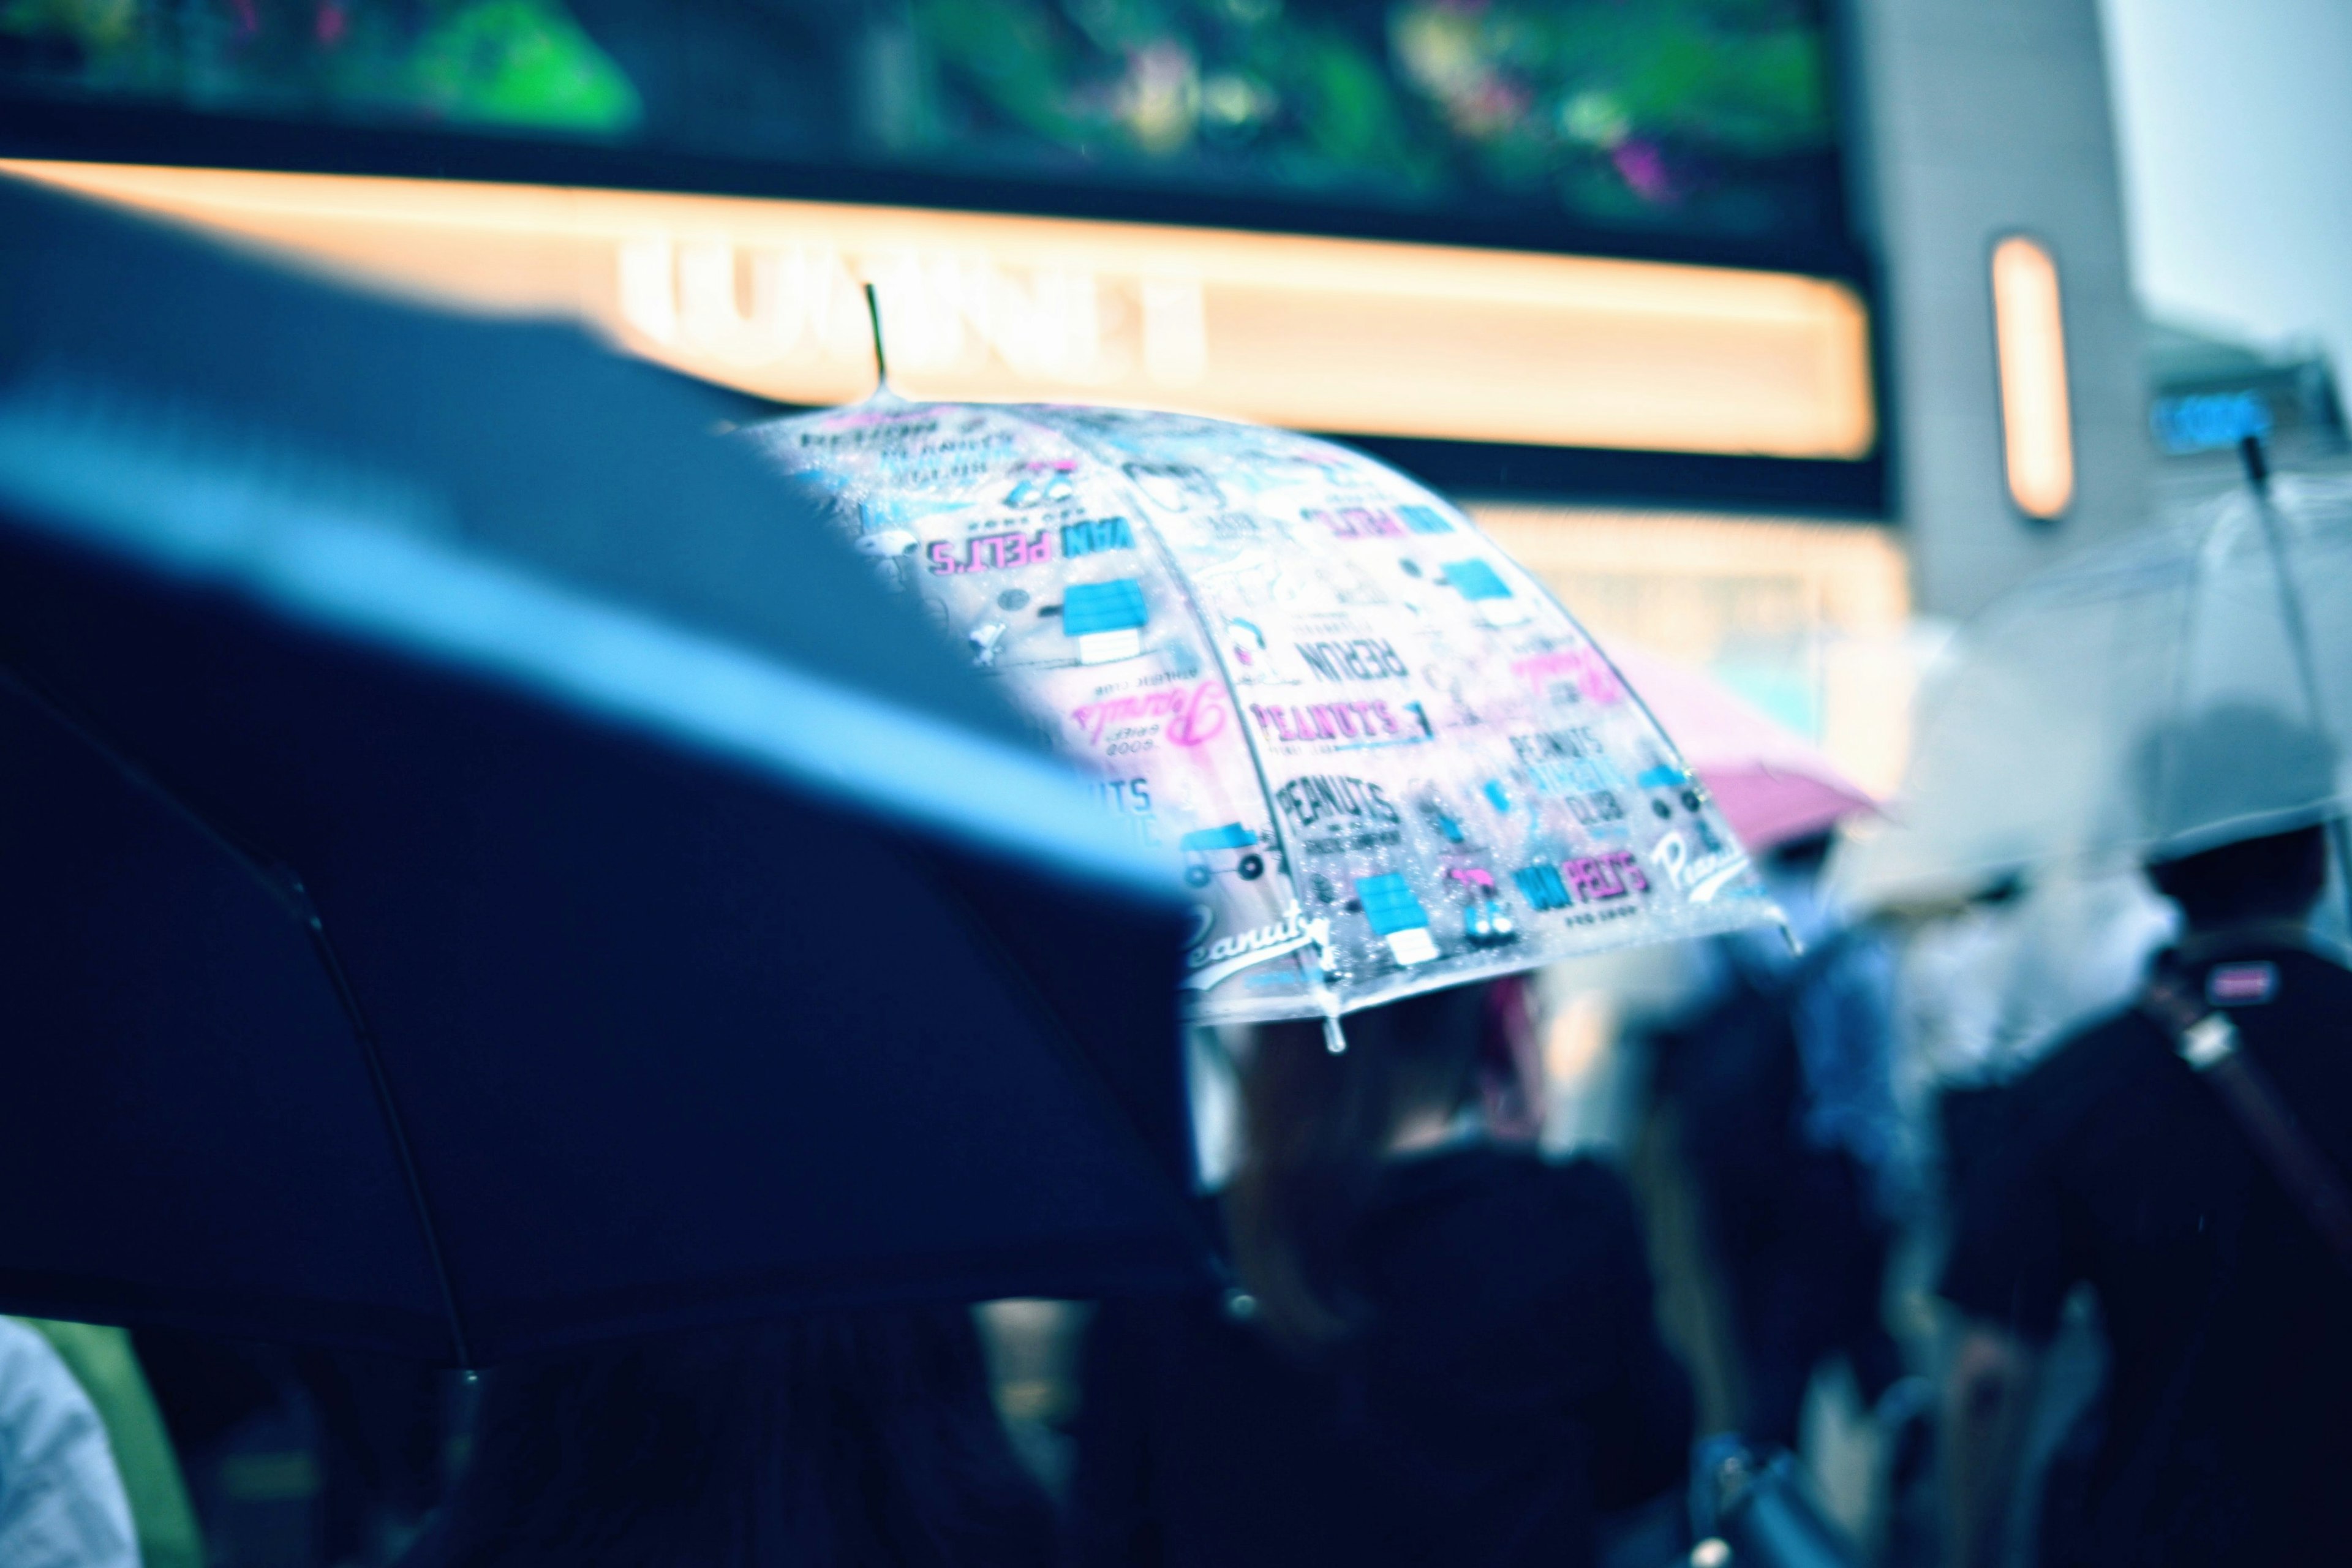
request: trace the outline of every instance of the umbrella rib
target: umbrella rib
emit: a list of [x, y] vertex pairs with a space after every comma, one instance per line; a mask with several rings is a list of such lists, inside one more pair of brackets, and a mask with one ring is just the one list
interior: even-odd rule
[[155, 799], [234, 861], [288, 913], [301, 916], [299, 902], [290, 900], [282, 880], [271, 872], [268, 858], [255, 852], [155, 777], [45, 687], [9, 662], [0, 661], [0, 687], [16, 693], [100, 756], [142, 792]]
[[[1664, 726], [1633, 682], [1625, 679], [1615, 659], [1568, 606], [1546, 580], [1499, 548], [1496, 552], [1517, 576], [1583, 637], [1586, 647], [1605, 664], [1620, 687], [1694, 784], [1706, 787], [1680, 743]], [[1805, 946], [1787, 915], [1776, 900], [1768, 900], [1766, 905], [1792, 956], [1801, 954]], [[1735, 833], [1732, 837], [1744, 857], [1748, 855], [1747, 845], [1738, 843]], [[1475, 521], [1465, 517], [1475, 530]]]
[[472, 1352], [435, 1218], [403, 1120], [400, 1116], [375, 1034], [368, 1023], [326, 924], [299, 876], [289, 868], [278, 871], [305, 923], [313, 952], [333, 988], [366, 1067], [376, 1102], [403, 1178], [446, 1317], [457, 1367], [470, 1373], [474, 1366]]
[[[2175, 721], [2187, 713], [2196, 666], [2196, 647], [2202, 623], [2203, 585], [2213, 563], [2221, 555], [2221, 537], [2228, 528], [2227, 513], [2198, 541], [2189, 554], [2183, 595], [2179, 641], [2170, 697], [2170, 714]], [[2161, 723], [2151, 765], [2157, 770], [2150, 799], [2155, 803], [2140, 835], [2144, 842], [2153, 845], [2161, 841], [2165, 813], [2172, 806], [2179, 738], [2178, 722]], [[2122, 650], [2110, 647], [2110, 666]], [[2126, 632], [2120, 620], [2116, 627], [2119, 637]]]
[[[2250, 437], [2247, 462], [2257, 516], [2262, 527], [2293, 655], [2308, 715], [2315, 731], [2325, 734], [2326, 723], [2304, 602], [2287, 558], [2287, 542], [2272, 499], [2259, 437]], [[2352, 900], [2352, 838], [2340, 821], [2324, 828], [2333, 850], [2347, 902]]]
[[158, 802], [225, 854], [290, 915], [301, 921], [315, 961], [321, 966], [363, 1058], [377, 1107], [402, 1175], [443, 1306], [458, 1367], [471, 1369], [471, 1352], [438, 1234], [404, 1124], [398, 1113], [376, 1041], [307, 887], [291, 868], [249, 846], [158, 778], [55, 695], [11, 664], [0, 660], [0, 687], [16, 692], [116, 769], [133, 786]]
[[[1243, 738], [1290, 889], [1292, 913], [1300, 914], [1304, 908], [1299, 893], [1300, 863], [1291, 854], [1280, 808], [1261, 752], [1258, 738], [1243, 708], [1243, 691], [1228, 662], [1225, 640], [1203, 611], [1188, 575], [1160, 535], [1153, 520], [1157, 511], [1137, 488], [1122, 477], [1121, 483], [1144, 526], [1138, 531], [1173, 586], [1209, 652], [1234, 710], [1234, 721]], [[1327, 1031], [1334, 1051], [1344, 1043], [1337, 1032], [1340, 1008], [1338, 994], [1331, 985], [1328, 947], [1318, 942], [1316, 992], [1327, 1022]], [[1049, 426], [1100, 460], [1103, 455], [1078, 433]]]

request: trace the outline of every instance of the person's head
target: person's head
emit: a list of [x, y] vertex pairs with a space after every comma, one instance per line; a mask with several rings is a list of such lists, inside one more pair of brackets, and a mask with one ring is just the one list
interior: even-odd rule
[[2179, 906], [2185, 928], [2194, 932], [2275, 921], [2299, 923], [2308, 918], [2326, 884], [2327, 861], [2326, 826], [2316, 825], [2284, 833], [2247, 839], [2180, 858], [2151, 861], [2145, 869], [2156, 890]]
[[449, 1504], [438, 1562], [454, 1568], [573, 1563], [613, 1568], [863, 1568], [866, 1564], [994, 1565], [1041, 1561], [1050, 1525], [1045, 1499], [1016, 1460], [993, 1408], [976, 1333], [961, 1308], [811, 1316], [643, 1339], [495, 1369], [488, 1374], [472, 1459]]
[[1346, 1020], [1347, 1050], [1331, 1053], [1319, 1021], [1293, 1021], [1259, 1026], [1242, 1076], [1244, 1152], [1225, 1197], [1241, 1284], [1255, 1303], [1255, 1320], [1278, 1343], [1309, 1352], [1347, 1333], [1359, 1313], [1347, 1279], [1346, 1258], [1361, 1209], [1401, 1129], [1453, 1115], [1472, 1100], [1486, 1025], [1486, 987], [1465, 986], [1433, 992], [1353, 1015]]
[[[2325, 814], [2338, 792], [2340, 755], [2330, 737], [2268, 705], [2231, 700], [2153, 729], [2139, 741], [2134, 768], [2144, 831], [2154, 845], [2144, 868], [2156, 890], [2177, 904], [2189, 931], [2307, 918], [2326, 881], [2326, 846], [2324, 826], [2287, 826]], [[2184, 855], [2165, 847], [2171, 840], [2242, 823], [2244, 837]]]

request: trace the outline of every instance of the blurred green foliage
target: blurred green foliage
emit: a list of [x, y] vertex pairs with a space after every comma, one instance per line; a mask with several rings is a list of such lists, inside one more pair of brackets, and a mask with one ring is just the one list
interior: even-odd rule
[[420, 100], [447, 119], [594, 131], [626, 129], [638, 119], [639, 104], [630, 82], [553, 0], [480, 0], [451, 8], [417, 39], [407, 70]]
[[1158, 183], [1452, 210], [1480, 207], [1597, 221], [1757, 231], [1825, 221], [1822, 171], [1834, 140], [1817, 0], [0, 0], [0, 84], [37, 80], [51, 88], [153, 96], [203, 109], [492, 126], [630, 138], [656, 147]]
[[639, 100], [629, 80], [557, 0], [0, 0], [0, 35], [17, 46], [5, 56], [15, 77], [105, 93], [174, 99], [218, 110], [394, 118], [598, 133], [625, 133], [641, 119]]
[[1261, 171], [1288, 184], [1434, 194], [1480, 189], [1585, 209], [1671, 208], [1738, 176], [1738, 163], [1827, 152], [1832, 144], [1821, 21], [1805, 0], [1405, 0], [1382, 8], [1340, 0], [913, 0], [913, 32], [934, 58], [938, 80], [925, 128], [946, 147], [1010, 132], [1087, 163], [1139, 164], [1201, 173]]

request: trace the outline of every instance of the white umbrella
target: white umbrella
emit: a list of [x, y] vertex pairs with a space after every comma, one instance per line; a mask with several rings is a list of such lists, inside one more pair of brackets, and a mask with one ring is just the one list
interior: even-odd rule
[[2249, 486], [2036, 575], [1962, 631], [1950, 659], [1923, 696], [1915, 756], [1886, 820], [1853, 834], [1831, 872], [1843, 895], [1864, 904], [1922, 901], [1965, 893], [2025, 868], [2063, 860], [2085, 865], [2172, 857], [2340, 817], [2347, 802], [2347, 741], [2352, 738], [2352, 481], [2341, 477], [2263, 479], [2257, 463]]

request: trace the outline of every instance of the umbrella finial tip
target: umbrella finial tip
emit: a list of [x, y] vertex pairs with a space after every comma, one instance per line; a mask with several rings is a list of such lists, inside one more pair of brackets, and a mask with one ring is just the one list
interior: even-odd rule
[[872, 281], [863, 284], [863, 292], [869, 318], [877, 383], [877, 394], [888, 394], [891, 390], [888, 378], [883, 335], [882, 320], [877, 288]]

